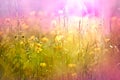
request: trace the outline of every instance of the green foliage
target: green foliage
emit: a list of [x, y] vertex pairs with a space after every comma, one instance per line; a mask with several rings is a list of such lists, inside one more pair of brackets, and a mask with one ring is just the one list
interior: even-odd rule
[[[47, 33], [41, 33], [43, 32], [32, 28], [25, 31], [18, 31], [13, 32], [9, 31], [9, 33], [6, 33], [2, 39], [0, 45], [0, 79], [2, 75], [3, 76], [2, 79], [4, 80], [8, 78], [12, 80], [20, 79], [23, 80], [34, 80], [38, 79], [45, 80], [54, 80], [60, 77], [67, 76], [67, 75], [70, 76], [74, 77], [80, 74], [79, 73], [79, 72], [83, 72], [83, 74], [88, 74], [90, 69], [96, 65], [98, 62], [99, 64], [100, 56], [103, 52], [104, 54], [104, 43], [103, 43], [93, 39], [96, 37], [93, 33], [88, 32], [86, 35], [85, 35], [76, 31], [72, 33], [70, 31], [54, 30], [52, 30], [56, 33], [52, 34], [52, 31]], [[92, 35], [94, 35], [94, 37], [89, 36], [89, 34]], [[99, 35], [101, 34], [99, 33], [98, 33]]]

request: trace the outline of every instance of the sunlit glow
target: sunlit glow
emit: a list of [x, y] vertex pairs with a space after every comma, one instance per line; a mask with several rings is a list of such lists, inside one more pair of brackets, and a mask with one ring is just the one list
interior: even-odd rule
[[[11, 15], [13, 7], [9, 10], [11, 14], [4, 18], [0, 18], [0, 80], [58, 80], [120, 80], [119, 76], [120, 72], [119, 68], [120, 66], [119, 58], [120, 48], [120, 17], [116, 16], [111, 17], [110, 9], [112, 9], [114, 0], [16, 0], [14, 17]], [[110, 34], [106, 34], [107, 31]], [[0, 17], [2, 12], [0, 12]]]

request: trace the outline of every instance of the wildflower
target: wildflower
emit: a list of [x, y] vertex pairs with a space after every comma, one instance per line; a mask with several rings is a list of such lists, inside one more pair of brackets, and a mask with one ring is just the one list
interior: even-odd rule
[[48, 38], [44, 37], [40, 40], [45, 43], [48, 42]]
[[35, 50], [38, 54], [39, 53], [43, 50], [42, 49], [41, 47], [43, 46], [40, 44], [36, 44], [35, 46]]
[[23, 45], [25, 43], [22, 41], [20, 41], [20, 44]]
[[35, 36], [32, 36], [28, 39], [31, 40], [35, 40]]
[[41, 43], [37, 43], [35, 46], [39, 48], [43, 45], [39, 44]]
[[56, 51], [57, 50], [61, 50], [62, 48], [62, 46], [60, 44], [59, 46], [55, 46]]
[[19, 39], [19, 35], [15, 35], [14, 37], [16, 41], [17, 40]]
[[61, 35], [57, 35], [55, 38], [55, 42], [58, 42], [62, 40], [63, 38], [63, 36]]
[[39, 53], [44, 49], [41, 48], [36, 48], [36, 52]]
[[40, 67], [46, 67], [46, 63], [40, 63]]
[[25, 38], [25, 36], [20, 36], [23, 38]]
[[18, 36], [15, 36], [15, 40], [17, 37]]
[[56, 43], [54, 48], [57, 50], [61, 50], [63, 47], [62, 42], [57, 42], [59, 43]]
[[76, 66], [76, 64], [68, 64], [68, 67], [73, 68], [77, 67]]
[[29, 46], [31, 47], [29, 48], [33, 48], [34, 47], [34, 43], [32, 41]]

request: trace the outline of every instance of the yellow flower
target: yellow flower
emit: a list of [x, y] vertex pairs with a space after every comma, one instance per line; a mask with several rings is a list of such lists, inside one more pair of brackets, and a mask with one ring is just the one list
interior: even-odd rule
[[57, 50], [61, 50], [62, 48], [62, 46], [60, 44], [59, 46], [55, 46], [56, 51]]
[[39, 53], [44, 49], [41, 48], [36, 48], [36, 52]]
[[68, 67], [73, 68], [77, 67], [76, 66], [76, 64], [68, 64]]
[[29, 41], [36, 39], [35, 38], [35, 36], [31, 36], [29, 39]]
[[40, 48], [43, 46], [40, 44], [35, 44], [35, 50], [38, 54], [39, 53], [44, 49]]
[[40, 67], [46, 67], [46, 63], [40, 63]]
[[34, 43], [32, 42], [30, 42], [30, 46], [29, 44], [30, 48], [32, 48], [34, 47]]
[[20, 41], [20, 44], [23, 45], [25, 43], [22, 41]]
[[63, 47], [63, 46], [62, 42], [58, 42], [58, 44], [57, 42], [54, 48], [57, 50], [61, 50]]
[[38, 43], [34, 45], [39, 48], [43, 46], [39, 43]]
[[44, 37], [40, 40], [45, 43], [48, 42], [48, 38]]
[[57, 35], [55, 38], [55, 42], [58, 42], [62, 40], [63, 38], [63, 36], [61, 35]]

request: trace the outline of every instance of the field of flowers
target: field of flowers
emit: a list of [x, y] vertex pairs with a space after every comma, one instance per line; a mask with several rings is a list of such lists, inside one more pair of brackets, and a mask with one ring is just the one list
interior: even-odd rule
[[[3, 80], [120, 80], [118, 79], [110, 79], [110, 75], [105, 73], [105, 72], [110, 73], [105, 70], [110, 70], [109, 67], [112, 62], [111, 54], [114, 53], [119, 52], [118, 44], [117, 46], [115, 46], [116, 44], [113, 38], [115, 34], [111, 36], [112, 35], [104, 35], [103, 24], [98, 22], [99, 23], [95, 22], [94, 21], [98, 21], [97, 19], [93, 18], [94, 22], [95, 23], [85, 23], [92, 21], [91, 17], [88, 21], [85, 21], [87, 20], [72, 22], [76, 20], [76, 18], [69, 22], [64, 23], [66, 22], [65, 21], [62, 17], [59, 17], [59, 20], [46, 17], [30, 16], [32, 17], [12, 18], [1, 19], [0, 24], [0, 79]], [[32, 12], [31, 15], [33, 14]]]

